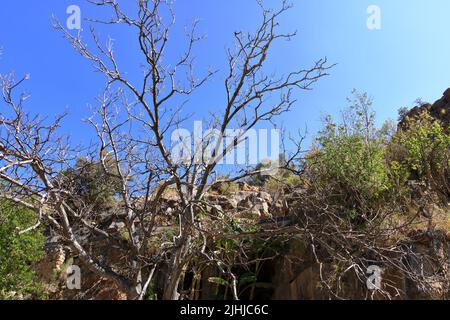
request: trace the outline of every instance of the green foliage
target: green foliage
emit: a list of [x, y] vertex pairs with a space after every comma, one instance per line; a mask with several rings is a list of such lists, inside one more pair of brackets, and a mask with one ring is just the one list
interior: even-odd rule
[[19, 235], [18, 230], [24, 229], [36, 223], [36, 213], [4, 202], [0, 206], [0, 299], [36, 298], [40, 298], [44, 297], [41, 285], [36, 280], [36, 275], [33, 269], [33, 265], [41, 259], [44, 253], [44, 237], [40, 229]]
[[381, 201], [391, 189], [391, 183], [388, 170], [385, 164], [385, 145], [389, 129], [377, 130], [375, 123], [375, 114], [372, 109], [372, 102], [366, 95], [354, 92], [355, 99], [351, 101], [351, 107], [344, 115], [341, 123], [336, 123], [329, 115], [325, 121], [325, 129], [321, 131], [316, 141], [316, 150], [309, 155], [307, 164], [311, 180], [320, 188], [329, 188], [331, 194], [336, 195], [335, 200], [349, 209], [348, 215], [351, 219], [359, 215], [356, 210], [372, 206]]
[[405, 118], [408, 113], [409, 113], [410, 109], [406, 107], [401, 107], [398, 111], [398, 120], [401, 121]]
[[405, 129], [400, 130], [393, 139], [390, 154], [392, 171], [406, 175], [408, 180], [414, 180], [424, 182], [430, 187], [434, 188], [438, 191], [450, 192], [448, 189], [450, 185], [450, 136], [447, 129], [438, 121], [432, 118], [428, 113], [424, 112], [411, 119], [407, 118], [405, 124]]
[[405, 151], [405, 155], [403, 162], [411, 171], [417, 173], [419, 179], [424, 179], [429, 178], [434, 168], [439, 170], [448, 165], [448, 153], [450, 146], [450, 135], [446, 133], [443, 126], [425, 112], [420, 118], [410, 122], [408, 130], [399, 132], [398, 141]]
[[107, 171], [100, 162], [94, 162], [84, 158], [79, 158], [74, 168], [63, 172], [61, 176], [63, 185], [69, 185], [72, 190], [72, 201], [77, 205], [86, 205], [94, 207], [96, 209], [107, 209], [113, 207], [115, 202], [115, 196], [121, 189], [121, 182], [117, 175], [118, 171], [114, 159], [107, 157], [104, 162]]
[[269, 179], [269, 175], [260, 173], [259, 171], [263, 171], [267, 170], [271, 168], [273, 164], [272, 162], [261, 162], [256, 165], [255, 169], [258, 173], [254, 175], [250, 178], [248, 182], [252, 185], [261, 187], [265, 185], [268, 181]]
[[231, 284], [226, 280], [222, 278], [218, 277], [210, 277], [209, 279], [208, 277], [208, 282], [215, 284], [220, 285], [227, 287], [231, 286]]
[[[239, 185], [237, 182], [232, 181], [229, 181], [225, 182], [220, 182], [213, 186], [212, 191], [222, 195], [226, 195], [234, 193], [239, 191], [240, 190]], [[218, 176], [217, 181], [225, 180], [223, 181], [225, 181], [229, 179], [229, 177], [227, 176]]]
[[279, 161], [276, 165], [273, 161], [268, 161], [260, 163], [255, 167], [255, 171], [265, 171], [267, 174], [258, 173], [252, 176], [248, 182], [251, 185], [262, 187], [272, 190], [277, 190], [285, 186], [290, 187], [294, 187], [301, 184], [302, 180], [300, 176], [293, 173], [296, 168], [292, 165], [288, 167], [286, 158], [284, 154], [280, 154]]

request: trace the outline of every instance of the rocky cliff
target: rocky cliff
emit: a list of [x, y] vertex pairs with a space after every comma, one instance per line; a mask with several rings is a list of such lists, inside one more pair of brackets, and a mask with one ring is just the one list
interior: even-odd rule
[[[435, 275], [444, 272], [446, 278], [450, 279], [450, 271], [448, 263], [442, 264], [442, 261], [450, 262], [450, 237], [447, 232], [440, 230], [432, 231], [416, 230], [405, 237], [402, 245], [409, 248], [408, 253], [403, 258], [410, 270], [407, 274], [398, 269], [383, 269], [383, 286], [391, 299], [442, 299], [448, 297], [447, 283]], [[261, 276], [266, 285], [255, 290], [253, 299], [287, 299], [298, 300], [331, 299], [336, 298], [323, 285], [323, 277], [329, 277], [333, 271], [333, 264], [317, 263], [315, 255], [308, 243], [302, 238], [294, 238], [287, 243], [282, 253], [266, 261], [260, 271]], [[232, 215], [236, 218], [250, 220], [264, 229], [269, 230], [276, 226], [288, 227], [293, 224], [290, 208], [297, 206], [292, 199], [281, 197], [278, 192], [268, 192], [245, 184], [237, 191], [226, 195], [214, 194], [208, 195], [209, 201], [214, 204], [212, 211], [218, 216], [222, 214]], [[119, 290], [115, 284], [106, 279], [100, 279], [86, 268], [82, 268], [82, 290], [69, 290], [66, 284], [68, 265], [81, 263], [69, 248], [55, 245], [49, 240], [47, 258], [39, 265], [39, 271], [48, 284], [47, 288], [54, 298], [65, 299], [127, 299], [127, 295]], [[221, 272], [214, 266], [209, 266], [201, 272], [195, 299], [207, 300], [224, 298], [223, 288], [218, 284], [207, 280]], [[372, 294], [361, 279], [349, 274], [343, 277], [340, 294], [350, 299], [366, 299]], [[103, 258], [108, 260], [111, 265], [119, 265], [122, 258], [118, 249], [97, 242], [94, 249], [102, 253]], [[164, 201], [168, 213], [177, 208], [178, 200], [171, 197], [164, 197]], [[110, 232], [120, 232], [125, 227], [112, 221], [107, 228]], [[414, 275], [430, 284], [428, 289], [422, 288], [411, 275], [411, 270]], [[372, 298], [384, 299], [387, 297], [375, 294]]]
[[443, 97], [438, 100], [432, 104], [428, 103], [423, 104], [415, 107], [408, 112], [403, 118], [400, 123], [400, 127], [404, 127], [406, 118], [414, 118], [418, 116], [424, 112], [428, 113], [432, 117], [442, 122], [445, 127], [450, 127], [450, 88], [443, 93]]

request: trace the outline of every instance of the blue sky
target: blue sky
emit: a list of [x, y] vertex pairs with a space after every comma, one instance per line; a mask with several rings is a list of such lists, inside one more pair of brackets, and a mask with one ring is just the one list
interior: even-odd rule
[[[448, 0], [413, 1], [401, 0], [307, 0], [291, 0], [295, 7], [280, 20], [282, 30], [291, 31], [298, 30], [298, 36], [290, 42], [278, 42], [271, 55], [269, 68], [279, 73], [290, 71], [311, 65], [317, 59], [326, 56], [330, 62], [339, 64], [331, 71], [331, 76], [317, 83], [312, 92], [298, 92], [296, 108], [288, 115], [283, 116], [279, 121], [290, 131], [304, 129], [306, 125], [313, 134], [320, 126], [320, 118], [327, 113], [335, 115], [346, 106], [346, 98], [353, 88], [367, 92], [373, 97], [380, 122], [388, 118], [396, 118], [398, 108], [411, 105], [418, 97], [432, 102], [441, 97], [442, 92], [450, 85], [450, 23], [448, 19], [450, 4]], [[71, 132], [74, 142], [89, 140], [91, 132], [79, 121], [91, 113], [87, 107], [102, 90], [102, 78], [93, 72], [89, 63], [76, 54], [60, 34], [52, 28], [50, 20], [52, 13], [64, 22], [67, 17], [66, 8], [73, 4], [80, 6], [83, 19], [101, 14], [84, 0], [16, 0], [1, 2], [0, 7], [0, 44], [3, 48], [3, 55], [0, 59], [0, 72], [14, 71], [19, 76], [26, 73], [31, 74], [31, 79], [23, 88], [32, 94], [27, 106], [31, 111], [51, 115], [68, 110], [70, 114], [64, 125], [64, 130]], [[260, 19], [254, 0], [178, 0], [175, 5], [177, 16], [176, 30], [181, 30], [195, 17], [201, 20], [200, 29], [208, 38], [197, 47], [197, 69], [200, 74], [209, 66], [225, 71], [225, 48], [231, 45], [233, 32], [237, 30], [253, 30]], [[198, 119], [220, 107], [223, 93], [223, 74], [219, 73], [209, 85], [192, 97], [191, 107]], [[121, 29], [99, 29], [102, 36], [111, 35], [116, 41], [117, 52], [125, 70], [134, 76], [139, 68], [139, 60], [133, 49], [134, 38]], [[366, 10], [371, 3], [381, 8], [382, 30], [368, 30], [366, 23], [368, 16]], [[181, 49], [179, 31], [175, 31], [172, 49], [174, 53]], [[265, 0], [268, 5], [276, 5], [279, 1]]]

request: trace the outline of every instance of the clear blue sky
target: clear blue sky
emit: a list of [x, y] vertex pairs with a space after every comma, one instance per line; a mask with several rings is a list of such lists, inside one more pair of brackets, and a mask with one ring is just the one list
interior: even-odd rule
[[[441, 97], [442, 92], [450, 85], [450, 23], [448, 17], [450, 10], [450, 0], [415, 1], [407, 0], [292, 0], [294, 8], [281, 19], [282, 29], [288, 31], [298, 30], [298, 35], [292, 42], [279, 42], [271, 57], [273, 71], [284, 72], [307, 66], [320, 57], [327, 56], [330, 62], [339, 64], [331, 72], [331, 76], [319, 82], [312, 92], [300, 92], [295, 110], [280, 120], [288, 130], [302, 129], [307, 124], [311, 132], [316, 131], [324, 114], [335, 114], [346, 105], [346, 98], [353, 88], [368, 92], [375, 100], [375, 105], [380, 121], [389, 118], [396, 118], [398, 108], [411, 105], [416, 98], [433, 101]], [[27, 106], [33, 111], [50, 115], [68, 110], [70, 114], [64, 128], [72, 133], [73, 141], [89, 140], [90, 131], [86, 130], [80, 119], [90, 114], [87, 106], [102, 89], [102, 78], [97, 74], [93, 74], [90, 64], [75, 53], [59, 33], [52, 28], [50, 20], [52, 13], [63, 21], [67, 18], [66, 9], [71, 4], [80, 5], [83, 18], [96, 16], [98, 8], [94, 8], [82, 0], [17, 0], [1, 2], [0, 7], [0, 44], [3, 48], [4, 53], [0, 61], [0, 72], [15, 71], [18, 76], [27, 73], [31, 74], [31, 79], [24, 88], [33, 95]], [[220, 70], [225, 70], [225, 47], [231, 44], [233, 31], [254, 29], [260, 17], [253, 0], [178, 0], [175, 5], [177, 16], [177, 27], [180, 31], [194, 17], [201, 19], [201, 29], [208, 37], [197, 49], [198, 62], [197, 71], [204, 71], [210, 65]], [[210, 85], [193, 97], [191, 102], [198, 117], [202, 117], [206, 112], [220, 107], [219, 101], [223, 93], [223, 76], [219, 73]], [[132, 75], [138, 70], [139, 60], [133, 50], [134, 38], [116, 28], [100, 31], [103, 36], [110, 34], [116, 41], [119, 57], [127, 71]], [[381, 7], [382, 30], [372, 32], [366, 27], [367, 7], [372, 4]], [[179, 50], [179, 38], [175, 33], [172, 50]], [[267, 4], [274, 5], [279, 1], [266, 0]]]

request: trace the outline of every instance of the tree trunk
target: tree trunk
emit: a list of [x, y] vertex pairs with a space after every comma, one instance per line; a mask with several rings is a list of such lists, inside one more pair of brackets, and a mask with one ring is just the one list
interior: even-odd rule
[[168, 276], [166, 282], [166, 286], [164, 290], [163, 296], [163, 300], [179, 300], [179, 294], [178, 290], [180, 279], [183, 273], [184, 268], [187, 262], [187, 253], [188, 253], [191, 241], [190, 237], [187, 238], [174, 253], [171, 263]]

